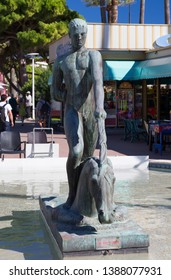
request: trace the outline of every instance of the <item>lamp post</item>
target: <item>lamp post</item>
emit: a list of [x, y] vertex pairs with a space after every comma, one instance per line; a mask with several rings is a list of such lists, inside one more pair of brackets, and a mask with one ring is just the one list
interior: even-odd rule
[[29, 53], [25, 56], [27, 57], [31, 59], [32, 59], [32, 119], [35, 120], [35, 87], [34, 72], [34, 61], [36, 56], [39, 56], [39, 53]]

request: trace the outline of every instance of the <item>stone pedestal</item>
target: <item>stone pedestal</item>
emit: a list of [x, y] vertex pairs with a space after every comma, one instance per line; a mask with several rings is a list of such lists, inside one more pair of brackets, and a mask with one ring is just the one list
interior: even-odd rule
[[[128, 219], [121, 221], [115, 222], [111, 224], [100, 224], [97, 218], [89, 218], [88, 220], [89, 224], [79, 225], [74, 225], [67, 222], [61, 222], [56, 215], [54, 218], [54, 212], [57, 207], [62, 209], [62, 205], [66, 199], [60, 197], [50, 196], [41, 196], [39, 200], [43, 220], [50, 234], [51, 238], [58, 249], [59, 258], [65, 258], [66, 255], [74, 256], [79, 255], [91, 255], [115, 253], [123, 252], [133, 252], [148, 251], [149, 241], [149, 236], [135, 222]], [[62, 211], [59, 211], [59, 216], [62, 215]]]

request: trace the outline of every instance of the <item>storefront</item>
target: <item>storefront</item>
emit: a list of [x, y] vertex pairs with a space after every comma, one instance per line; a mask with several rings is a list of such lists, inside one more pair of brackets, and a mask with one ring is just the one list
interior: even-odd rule
[[142, 87], [133, 82], [139, 79], [139, 75], [138, 61], [133, 61], [131, 60], [127, 61], [105, 60], [104, 63], [104, 82], [105, 104], [105, 108], [107, 113], [106, 126], [115, 126], [119, 127], [124, 125], [124, 118], [142, 118]]
[[126, 118], [132, 118], [135, 116], [134, 99], [134, 90], [133, 85], [129, 82], [122, 82], [117, 84], [117, 82], [112, 82], [108, 81], [110, 82], [104, 82], [105, 103], [104, 107], [107, 113], [106, 124], [106, 126], [123, 126], [123, 120]]
[[[171, 79], [167, 78], [169, 79], [160, 80], [159, 89], [159, 97], [157, 94], [157, 88], [156, 79], [150, 80], [145, 80], [145, 100], [143, 105], [143, 84], [141, 80], [136, 83], [128, 81], [121, 82], [115, 81], [108, 81], [104, 82], [105, 104], [104, 104], [107, 115], [106, 122], [106, 126], [111, 127], [118, 127], [123, 126], [123, 120], [126, 118], [134, 118], [150, 120], [151, 119], [170, 119], [171, 103]], [[146, 113], [144, 118], [143, 116], [143, 112], [146, 107]], [[160, 103], [157, 106], [157, 100]]]
[[145, 59], [133, 61], [134, 60], [124, 61], [108, 60], [104, 61], [104, 76], [105, 106], [107, 113], [106, 126], [123, 126], [123, 122], [125, 118], [138, 118], [147, 120], [152, 119], [170, 119], [171, 101], [171, 47], [170, 47], [145, 52]]

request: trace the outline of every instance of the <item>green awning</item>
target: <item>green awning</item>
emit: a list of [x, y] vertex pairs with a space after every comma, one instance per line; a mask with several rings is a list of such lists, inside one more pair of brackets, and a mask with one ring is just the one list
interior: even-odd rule
[[140, 78], [141, 68], [138, 67], [139, 61], [104, 61], [104, 80], [139, 80]]
[[132, 80], [153, 79], [158, 78], [171, 77], [171, 57], [166, 57], [162, 58], [148, 60], [140, 61], [105, 61], [104, 64], [104, 80]]
[[152, 59], [150, 60], [140, 61], [137, 67], [141, 69], [140, 74], [140, 79], [149, 79], [156, 78], [171, 77], [171, 57], [163, 57], [165, 58]]

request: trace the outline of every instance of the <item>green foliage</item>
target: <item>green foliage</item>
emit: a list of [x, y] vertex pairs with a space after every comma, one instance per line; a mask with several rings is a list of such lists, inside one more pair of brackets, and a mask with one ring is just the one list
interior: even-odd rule
[[[37, 102], [41, 94], [47, 101], [50, 101], [50, 88], [48, 84], [48, 82], [49, 78], [52, 73], [52, 72], [49, 66], [47, 69], [46, 69], [39, 67], [35, 67], [35, 73], [34, 77], [35, 81], [35, 101]], [[32, 67], [33, 66], [29, 65], [27, 67], [28, 76], [28, 80], [24, 85], [22, 88], [23, 93], [26, 94], [27, 90], [32, 91]]]
[[15, 44], [18, 43], [24, 52], [26, 47], [28, 52], [33, 47], [42, 45], [46, 45], [51, 42], [52, 39], [57, 39], [68, 31], [68, 15], [70, 14], [71, 17], [80, 16], [75, 12], [69, 11], [66, 5], [66, 0], [9, 0], [4, 1], [0, 0], [0, 11], [1, 15], [0, 20], [0, 44], [10, 39], [10, 42]]
[[[77, 12], [69, 10], [66, 4], [66, 0], [0, 0], [0, 71], [7, 75], [12, 67], [21, 72], [20, 66], [20, 62], [24, 57], [25, 54], [32, 52], [38, 52], [44, 59], [48, 54], [48, 44], [64, 35], [68, 32], [68, 24], [70, 20], [76, 17], [80, 17]], [[19, 86], [22, 86], [21, 75], [17, 74]]]
[[45, 100], [50, 101], [51, 97], [50, 99], [50, 85], [49, 87], [48, 82], [49, 78], [52, 73], [50, 69], [46, 69], [48, 70], [45, 70], [40, 74], [36, 80], [35, 89], [36, 89], [35, 92], [36, 102], [39, 99], [40, 95], [44, 97]]

